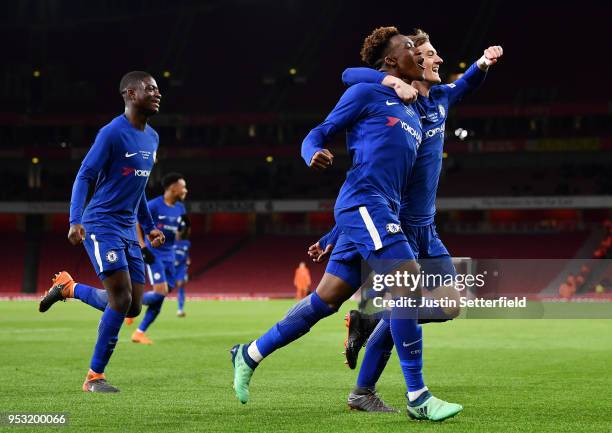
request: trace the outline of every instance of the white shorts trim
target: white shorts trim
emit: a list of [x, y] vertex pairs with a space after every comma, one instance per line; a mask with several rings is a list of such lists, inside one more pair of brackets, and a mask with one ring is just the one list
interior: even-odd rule
[[383, 245], [379, 234], [374, 224], [366, 207], [364, 206], [359, 207], [359, 212], [373, 241], [375, 250], [379, 250]]
[[94, 255], [99, 268], [99, 272], [103, 272], [103, 264], [100, 253], [99, 245], [94, 234], [91, 234], [90, 237], [93, 242], [94, 246]]
[[151, 286], [155, 284], [152, 271], [150, 266], [148, 263], [146, 266], [147, 272]]

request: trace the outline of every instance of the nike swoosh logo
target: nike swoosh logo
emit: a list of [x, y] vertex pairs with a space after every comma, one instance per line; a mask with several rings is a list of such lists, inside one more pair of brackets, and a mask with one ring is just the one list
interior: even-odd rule
[[410, 343], [402, 342], [403, 347], [408, 347], [422, 340], [423, 339], [420, 339]]
[[160, 215], [159, 214], [158, 219], [164, 219], [167, 217], [165, 216]]
[[386, 104], [388, 106], [390, 106], [399, 104], [399, 102], [389, 102], [387, 99]]
[[137, 154], [137, 152], [131, 154], [128, 152], [126, 152], [125, 157], [128, 158], [129, 158]]

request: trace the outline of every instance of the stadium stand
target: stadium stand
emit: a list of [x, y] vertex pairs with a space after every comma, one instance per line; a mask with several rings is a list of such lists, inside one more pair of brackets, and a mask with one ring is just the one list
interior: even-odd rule
[[[317, 240], [310, 237], [294, 236], [261, 236], [252, 239], [241, 249], [214, 267], [207, 271], [195, 276], [190, 283], [190, 290], [201, 291], [209, 295], [220, 294], [230, 294], [252, 296], [293, 297], [295, 293], [293, 286], [293, 273], [295, 268], [300, 261], [308, 262], [306, 253], [307, 247]], [[311, 272], [313, 282], [318, 282], [324, 272], [324, 265], [318, 264], [308, 264]]]
[[25, 246], [25, 238], [23, 232], [2, 232], [1, 235], [7, 246], [10, 245], [10, 249], [5, 248], [1, 255], [2, 261], [2, 279], [0, 279], [0, 293], [13, 292], [20, 292], [22, 285], [23, 277]]

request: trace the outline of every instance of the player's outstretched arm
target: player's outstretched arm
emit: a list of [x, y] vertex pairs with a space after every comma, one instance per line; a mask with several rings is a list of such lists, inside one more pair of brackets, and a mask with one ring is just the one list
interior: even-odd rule
[[481, 70], [488, 70], [489, 66], [496, 64], [503, 54], [503, 48], [500, 46], [491, 46], [484, 50], [483, 56], [476, 62], [478, 66]]
[[471, 65], [461, 78], [448, 85], [440, 87], [445, 89], [448, 95], [448, 102], [450, 106], [458, 102], [467, 94], [473, 91], [481, 85], [485, 79], [489, 67], [497, 63], [503, 54], [503, 50], [501, 46], [492, 46], [484, 50], [483, 56]]
[[346, 129], [364, 114], [371, 95], [361, 86], [353, 86], [346, 90], [332, 111], [327, 117], [325, 121], [311, 130], [302, 143], [301, 152], [302, 157], [309, 167], [317, 169], [324, 169], [330, 167], [333, 161], [333, 155], [329, 150], [324, 147], [334, 136], [338, 132]]
[[360, 83], [370, 83], [381, 84], [387, 87], [394, 89], [399, 98], [406, 103], [410, 103], [415, 102], [418, 96], [418, 91], [409, 84], [398, 78], [370, 68], [358, 67], [360, 68], [349, 68], [344, 71], [342, 75], [342, 80], [345, 85], [350, 86]]

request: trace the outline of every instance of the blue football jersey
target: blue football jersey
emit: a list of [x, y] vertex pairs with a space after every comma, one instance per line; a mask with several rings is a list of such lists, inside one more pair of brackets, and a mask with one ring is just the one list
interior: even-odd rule
[[[114, 119], [100, 130], [92, 146], [82, 162], [73, 187], [70, 208], [70, 223], [87, 225], [98, 233], [117, 233], [127, 239], [136, 240], [135, 225], [137, 217], [147, 232], [153, 227], [150, 215], [146, 207], [145, 188], [155, 161], [159, 140], [158, 134], [148, 124], [143, 132], [130, 124], [123, 114]], [[92, 197], [85, 208], [88, 189], [95, 181], [95, 185]]]
[[349, 88], [323, 123], [311, 130], [302, 144], [302, 156], [307, 164], [311, 162], [313, 155], [324, 147], [336, 133], [345, 130], [348, 152], [352, 160], [352, 165], [347, 174], [336, 201], [335, 210], [346, 209], [365, 205], [388, 204], [399, 207], [401, 196], [413, 166], [417, 150], [421, 142], [421, 125], [418, 112], [413, 105], [405, 105], [397, 96], [393, 90], [378, 84], [361, 83]]
[[[417, 154], [417, 158], [405, 188], [402, 195], [400, 218], [402, 222], [411, 225], [428, 225], [433, 223], [436, 211], [435, 203], [439, 179], [441, 171], [445, 133], [445, 123], [450, 107], [476, 88], [484, 81], [486, 74], [474, 62], [461, 78], [450, 84], [432, 86], [428, 97], [419, 95], [416, 104], [423, 127], [423, 138]], [[346, 85], [354, 85], [365, 82], [370, 83], [380, 83], [386, 75], [382, 72], [367, 68], [349, 68], [343, 74], [342, 78]]]
[[[176, 202], [173, 206], [168, 205], [164, 200], [163, 196], [159, 196], [147, 202], [156, 228], [162, 231], [165, 236], [165, 240], [164, 244], [157, 248], [151, 248], [152, 253], [158, 258], [162, 260], [174, 261], [175, 254], [174, 249], [176, 235], [179, 230], [182, 217], [186, 212], [184, 205], [180, 202]], [[147, 246], [151, 247], [149, 240], [145, 240]]]

